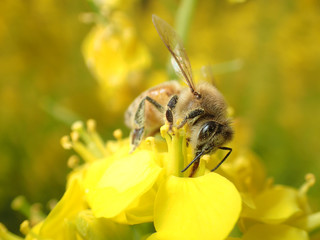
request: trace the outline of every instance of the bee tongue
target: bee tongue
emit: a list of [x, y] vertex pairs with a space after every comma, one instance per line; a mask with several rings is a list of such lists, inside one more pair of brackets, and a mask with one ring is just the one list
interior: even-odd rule
[[197, 155], [196, 156], [182, 171], [180, 172], [185, 172], [192, 164], [199, 160], [201, 156], [206, 152], [203, 151], [201, 152]]

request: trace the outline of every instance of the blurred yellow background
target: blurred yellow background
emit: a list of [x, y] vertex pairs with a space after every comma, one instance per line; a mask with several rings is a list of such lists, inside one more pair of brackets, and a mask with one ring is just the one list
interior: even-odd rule
[[[11, 201], [18, 195], [25, 195], [31, 203], [39, 202], [45, 205], [52, 198], [60, 198], [64, 191], [67, 169], [66, 162], [70, 153], [60, 147], [60, 138], [68, 132], [73, 120], [93, 118], [98, 121], [98, 130], [105, 139], [111, 138], [112, 131], [118, 127], [123, 128], [123, 111], [132, 99], [143, 90], [158, 82], [164, 81], [168, 78], [165, 72], [168, 54], [152, 26], [151, 15], [155, 13], [173, 25], [181, 2], [168, 0], [156, 1], [108, 1], [34, 0], [1, 0], [0, 5], [0, 197], [0, 219], [11, 231], [18, 232], [18, 227], [24, 217], [10, 209]], [[312, 172], [318, 177], [320, 172], [320, 80], [320, 47], [319, 42], [320, 2], [315, 0], [301, 1], [297, 0], [271, 1], [209, 1], [198, 1], [194, 8], [186, 47], [196, 78], [200, 75], [200, 66], [212, 64], [218, 87], [234, 110], [234, 118], [241, 119], [249, 128], [252, 148], [266, 164], [268, 175], [274, 177], [276, 182], [294, 186], [301, 186], [305, 173]], [[121, 45], [117, 49], [125, 55], [125, 67], [134, 69], [116, 71], [109, 65], [118, 61], [107, 49], [99, 59], [92, 53], [99, 30], [93, 30], [99, 25], [103, 27], [113, 21], [127, 30], [120, 37], [127, 46]], [[94, 18], [94, 23], [84, 25], [85, 12], [95, 12], [97, 2], [105, 2], [105, 13], [110, 9], [120, 15], [109, 13], [112, 18], [97, 14], [99, 19]], [[311, 190], [311, 197], [320, 199], [319, 183]], [[89, 64], [93, 58], [99, 66], [94, 68]], [[117, 37], [106, 44], [113, 44]]]

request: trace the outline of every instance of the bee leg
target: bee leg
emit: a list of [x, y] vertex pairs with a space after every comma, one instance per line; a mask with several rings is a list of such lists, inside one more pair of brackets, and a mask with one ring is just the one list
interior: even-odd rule
[[173, 121], [173, 111], [176, 105], [178, 100], [178, 96], [177, 95], [173, 95], [170, 99], [167, 105], [166, 116], [166, 120], [168, 121], [169, 125], [169, 129], [170, 133], [172, 131]]
[[183, 127], [187, 122], [189, 120], [194, 120], [194, 121], [204, 114], [205, 113], [204, 109], [199, 108], [194, 110], [193, 110], [189, 112], [188, 113], [183, 120], [178, 126], [178, 129]]
[[135, 150], [142, 140], [145, 130], [144, 125], [145, 127], [145, 102], [146, 100], [152, 104], [155, 108], [161, 112], [164, 112], [164, 107], [153, 99], [148, 96], [144, 97], [146, 98], [143, 98], [138, 107], [137, 111], [136, 111], [134, 120], [136, 127], [131, 133], [131, 151], [129, 152], [133, 152]]
[[148, 96], [146, 96], [145, 99], [153, 105], [159, 112], [163, 113], [164, 111], [164, 107], [156, 101]]
[[222, 160], [218, 163], [216, 167], [211, 170], [211, 172], [215, 171], [228, 157], [231, 153], [232, 152], [232, 148], [226, 147], [219, 147], [219, 149], [223, 150], [227, 150], [228, 152]]
[[130, 153], [132, 153], [137, 147], [140, 143], [144, 134], [144, 127], [139, 128], [135, 129], [131, 132], [130, 137], [131, 135], [131, 148]]

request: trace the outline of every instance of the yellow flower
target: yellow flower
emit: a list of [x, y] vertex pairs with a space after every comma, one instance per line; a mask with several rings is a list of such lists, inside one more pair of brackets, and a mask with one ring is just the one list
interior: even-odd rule
[[[144, 71], [150, 67], [151, 59], [148, 49], [143, 42], [139, 40], [132, 22], [126, 14], [120, 11], [116, 11], [109, 15], [107, 20], [98, 23], [91, 31], [86, 38], [83, 45], [83, 54], [86, 62], [89, 68], [95, 76], [101, 86], [101, 96], [108, 100], [108, 110], [111, 112], [123, 112], [125, 108], [136, 94], [141, 91], [140, 87]], [[121, 92], [121, 99], [117, 95]]]
[[[119, 224], [105, 218], [98, 218], [93, 215], [86, 202], [84, 193], [81, 184], [80, 186], [81, 180], [78, 173], [76, 173], [69, 180], [67, 190], [62, 198], [44, 220], [30, 229], [28, 221], [23, 222], [21, 225], [21, 231], [26, 234], [26, 240], [41, 239], [58, 239], [65, 240], [75, 239], [79, 240], [84, 239], [129, 239], [133, 236], [132, 229], [128, 226]], [[3, 239], [9, 240], [14, 238], [3, 237]]]
[[282, 223], [291, 218], [300, 215], [303, 211], [300, 206], [298, 192], [294, 189], [286, 186], [276, 185], [264, 191], [253, 199], [254, 203], [254, 208], [246, 206], [241, 214], [244, 219], [253, 219], [257, 221], [266, 223], [271, 224], [278, 224]]
[[[235, 150], [225, 163], [217, 171], [234, 183], [241, 195], [243, 203], [243, 208], [240, 215], [239, 226], [242, 233], [244, 234], [242, 239], [261, 239], [262, 235], [267, 239], [298, 239], [305, 239], [300, 236], [308, 236], [308, 232], [312, 232], [320, 227], [320, 212], [313, 212], [308, 202], [307, 193], [308, 189], [315, 184], [315, 177], [311, 174], [306, 174], [306, 181], [298, 190], [292, 187], [281, 185], [274, 185], [272, 179], [266, 177], [265, 168], [259, 158], [248, 149], [249, 141], [248, 136], [250, 132], [247, 127], [238, 121], [235, 121], [234, 126], [236, 134], [234, 141], [230, 144]], [[218, 161], [215, 159], [221, 156], [211, 155], [213, 162]], [[261, 229], [269, 229], [270, 234], [265, 234], [269, 231], [261, 231]]]
[[[78, 122], [72, 126], [71, 138], [63, 136], [62, 143], [66, 149], [72, 148], [84, 159], [84, 164], [78, 165], [76, 156], [71, 157], [68, 164], [75, 169], [69, 174], [66, 193], [46, 218], [31, 228], [28, 221], [21, 223], [21, 230], [29, 239], [131, 239], [138, 234], [138, 239], [156, 240], [203, 239], [251, 240], [260, 239], [272, 240], [285, 239], [309, 239], [309, 233], [320, 228], [320, 212], [314, 213], [311, 209], [306, 195], [308, 190], [315, 182], [315, 176], [308, 174], [305, 182], [298, 190], [282, 185], [274, 185], [266, 179], [262, 165], [259, 177], [253, 170], [252, 166], [259, 166], [257, 159], [247, 154], [240, 155], [241, 151], [235, 151], [236, 155], [217, 171], [227, 176], [227, 178], [217, 173], [210, 172], [215, 157], [206, 155], [202, 157], [194, 177], [190, 178], [188, 172], [181, 173], [181, 169], [191, 160], [193, 155], [191, 147], [186, 145], [187, 126], [178, 130], [174, 127], [172, 133], [168, 133], [168, 125], [163, 126], [160, 131], [162, 136], [149, 137], [141, 143], [134, 153], [129, 154], [129, 139], [122, 139], [121, 130], [114, 131], [115, 141], [109, 141], [105, 144], [95, 129], [95, 122], [89, 119], [86, 130], [82, 123]], [[0, 236], [6, 240], [18, 240], [19, 238], [6, 231], [4, 227], [0, 226]], [[229, 235], [238, 220], [241, 233]], [[236, 175], [242, 169], [243, 174], [238, 179]], [[257, 179], [262, 181], [258, 184], [252, 183]], [[235, 181], [235, 186], [228, 178]], [[236, 171], [231, 171], [233, 165]]]
[[[153, 221], [157, 232], [149, 238], [168, 239], [197, 239], [200, 235], [202, 239], [222, 239], [226, 238], [234, 226], [239, 216], [241, 208], [241, 198], [233, 184], [225, 178], [206, 169], [206, 157], [202, 158], [198, 170], [193, 178], [187, 177], [189, 173], [180, 173], [184, 163], [192, 159], [190, 147], [186, 147], [186, 134], [185, 129], [177, 130], [173, 128], [174, 134], [168, 135], [168, 126], [164, 126], [161, 132], [166, 141], [158, 137], [148, 137], [134, 153], [129, 154], [129, 142], [125, 140], [119, 140], [111, 145], [115, 151], [105, 156], [87, 164], [86, 168], [82, 168], [83, 186], [88, 204], [96, 218], [104, 217], [120, 223], [131, 224], [136, 224]], [[77, 146], [80, 139], [74, 140], [70, 145]], [[83, 131], [78, 128], [74, 128], [83, 135]], [[92, 128], [86, 136], [90, 138]], [[197, 227], [200, 222], [202, 227]]]
[[269, 186], [254, 197], [251, 205], [245, 204], [240, 217], [240, 227], [244, 235], [243, 239], [260, 239], [263, 235], [265, 239], [309, 239], [308, 233], [315, 230], [320, 227], [320, 212], [314, 213], [311, 209], [306, 196], [308, 190], [315, 182], [315, 177], [311, 174], [306, 175], [306, 181], [299, 190], [290, 187], [281, 185], [271, 185]]

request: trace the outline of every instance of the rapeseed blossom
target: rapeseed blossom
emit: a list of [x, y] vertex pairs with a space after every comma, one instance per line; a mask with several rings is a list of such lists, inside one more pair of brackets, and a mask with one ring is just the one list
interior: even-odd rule
[[[186, 127], [179, 130], [173, 128], [173, 133], [168, 133], [168, 125], [163, 126], [159, 135], [145, 139], [133, 154], [129, 154], [129, 138], [123, 138], [120, 129], [114, 132], [115, 140], [104, 142], [96, 130], [95, 121], [89, 119], [86, 129], [80, 121], [73, 124], [71, 134], [62, 138], [61, 142], [64, 148], [73, 150], [81, 157], [71, 156], [68, 163], [73, 169], [69, 174], [65, 194], [48, 215], [31, 226], [31, 221], [24, 221], [21, 226], [21, 231], [26, 235], [25, 239], [145, 239], [151, 240], [158, 239], [235, 239], [253, 240], [258, 239], [309, 239], [309, 233], [320, 227], [320, 213], [314, 213], [308, 202], [307, 191], [315, 182], [315, 177], [311, 174], [306, 175], [306, 181], [299, 189], [275, 184], [267, 178], [260, 160], [247, 150], [237, 151], [216, 172], [210, 172], [211, 166], [216, 160], [218, 154], [202, 156], [196, 173], [192, 178], [178, 170], [192, 159], [192, 149], [187, 143], [188, 132]], [[1, 226], [0, 236], [4, 239], [23, 239], [8, 232]], [[238, 229], [238, 234], [228, 237], [233, 228]], [[240, 126], [236, 121], [235, 126], [236, 130]], [[232, 145], [238, 143], [236, 138]]]
[[[180, 160], [185, 161], [184, 157], [190, 152], [190, 147], [186, 147], [186, 136], [185, 131], [180, 132], [176, 131], [174, 135], [169, 135], [167, 126], [164, 126], [161, 132], [166, 141], [154, 138], [148, 138], [133, 154], [129, 154], [129, 140], [120, 140], [111, 147], [117, 145], [118, 149], [112, 154], [92, 163], [80, 173], [77, 171], [69, 176], [71, 180], [80, 174], [83, 182], [83, 187], [89, 206], [95, 216], [110, 219], [118, 223], [131, 225], [154, 221], [154, 226], [157, 231], [150, 239], [196, 239], [201, 236], [205, 239], [224, 239], [232, 229], [238, 218], [241, 207], [241, 200], [237, 190], [231, 182], [215, 173], [210, 173], [205, 167], [205, 162], [201, 163], [196, 178], [187, 178], [187, 172], [183, 174], [175, 170], [181, 165]], [[80, 144], [78, 140], [74, 139], [69, 145]], [[78, 133], [84, 132], [79, 125], [76, 129]], [[198, 222], [202, 222], [202, 228], [198, 227]], [[190, 161], [191, 154], [188, 158]]]

